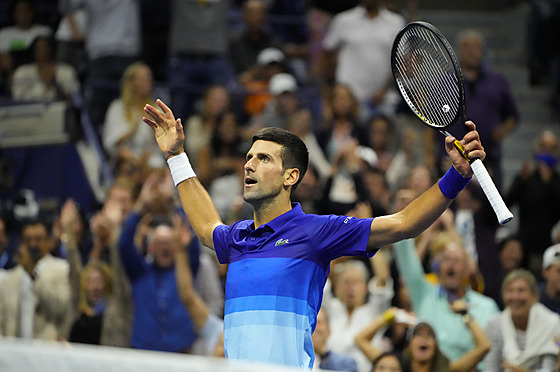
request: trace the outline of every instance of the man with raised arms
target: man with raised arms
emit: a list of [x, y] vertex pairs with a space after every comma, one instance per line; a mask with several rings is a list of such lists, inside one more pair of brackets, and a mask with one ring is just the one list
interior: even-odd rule
[[[246, 156], [243, 198], [254, 207], [254, 220], [240, 220], [230, 226], [223, 224], [209, 195], [197, 179], [184, 150], [184, 134], [181, 122], [162, 101], [157, 100], [158, 108], [146, 104], [144, 121], [154, 129], [156, 140], [167, 160], [185, 212], [195, 232], [204, 245], [215, 249], [219, 262], [229, 264], [227, 279], [224, 318], [224, 346], [227, 359], [272, 363], [309, 368], [313, 366], [314, 354], [311, 336], [316, 324], [317, 313], [321, 306], [323, 288], [329, 272], [330, 261], [341, 256], [372, 256], [378, 248], [417, 235], [433, 223], [467, 184], [473, 173], [468, 162], [453, 145], [454, 138], [446, 137], [446, 149], [454, 165], [436, 184], [402, 210], [394, 214], [368, 219], [329, 215], [324, 216], [305, 214], [298, 203], [291, 203], [291, 195], [305, 174], [308, 163], [308, 152], [303, 142], [290, 132], [276, 128], [266, 128], [254, 134], [252, 146]], [[469, 158], [486, 158], [474, 123], [467, 122], [468, 131], [461, 141]]]

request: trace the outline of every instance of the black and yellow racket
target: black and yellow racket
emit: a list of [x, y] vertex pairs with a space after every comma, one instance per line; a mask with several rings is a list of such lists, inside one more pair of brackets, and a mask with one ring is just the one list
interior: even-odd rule
[[[451, 134], [446, 130], [458, 121], [465, 122], [466, 116], [463, 76], [459, 62], [450, 44], [440, 31], [430, 23], [418, 21], [407, 24], [397, 35], [393, 44], [391, 56], [391, 66], [393, 75], [399, 91], [404, 100], [417, 117], [425, 124], [446, 136]], [[480, 159], [468, 159], [470, 163], [474, 173], [496, 214], [500, 224], [505, 224], [513, 218], [513, 214], [509, 211], [483, 163]], [[455, 145], [462, 154], [463, 146], [456, 140]]]

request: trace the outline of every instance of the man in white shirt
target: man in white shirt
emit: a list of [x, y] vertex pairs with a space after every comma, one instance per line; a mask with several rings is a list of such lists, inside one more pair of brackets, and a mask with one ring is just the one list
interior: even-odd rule
[[70, 269], [66, 260], [54, 257], [49, 252], [52, 246], [46, 225], [38, 221], [26, 223], [22, 229], [20, 246], [17, 259], [18, 265], [6, 272], [0, 288], [0, 336], [58, 340], [67, 338], [73, 319], [70, 284], [68, 274]]
[[19, 0], [14, 3], [12, 16], [14, 25], [5, 27], [0, 30], [0, 69], [4, 78], [10, 78], [13, 71], [20, 65], [31, 61], [32, 56], [28, 49], [36, 37], [41, 36], [51, 36], [52, 30], [47, 26], [33, 23], [34, 11], [33, 4], [28, 0]]
[[406, 24], [403, 17], [382, 7], [379, 0], [362, 0], [361, 5], [340, 13], [333, 18], [323, 42], [323, 78], [332, 75], [332, 68], [336, 65], [334, 76], [336, 82], [345, 84], [349, 86], [364, 108], [369, 108], [374, 106], [379, 109], [395, 100], [388, 92], [393, 85], [390, 66], [390, 56], [393, 40], [400, 29]]

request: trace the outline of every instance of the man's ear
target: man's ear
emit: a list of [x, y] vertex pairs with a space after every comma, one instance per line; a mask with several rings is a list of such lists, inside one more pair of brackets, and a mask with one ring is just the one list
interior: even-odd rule
[[300, 172], [299, 169], [295, 168], [289, 168], [291, 169], [286, 169], [284, 173], [284, 187], [293, 186], [298, 182], [300, 176]]

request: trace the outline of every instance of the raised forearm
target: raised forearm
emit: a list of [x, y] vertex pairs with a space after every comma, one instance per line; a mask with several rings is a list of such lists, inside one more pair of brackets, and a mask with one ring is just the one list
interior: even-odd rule
[[196, 177], [185, 180], [177, 185], [180, 199], [186, 215], [195, 233], [205, 246], [212, 248], [214, 247], [213, 240], [213, 232], [214, 228], [223, 223], [209, 194]]
[[176, 264], [175, 269], [176, 278], [179, 295], [181, 301], [189, 313], [191, 317], [196, 330], [200, 331], [206, 322], [210, 312], [208, 307], [206, 304], [194, 290], [192, 274], [190, 269], [186, 252], [183, 249], [179, 248], [175, 255], [175, 260]]
[[383, 351], [375, 347], [370, 342], [380, 329], [394, 320], [393, 310], [389, 309], [384, 313], [377, 317], [369, 324], [359, 333], [355, 336], [354, 341], [355, 344], [370, 361], [375, 360]]
[[372, 223], [369, 243], [369, 247], [380, 247], [400, 241], [404, 239], [416, 237], [429, 226], [448, 208], [452, 201], [451, 199], [445, 197], [440, 190], [437, 184], [429, 189], [419, 197], [413, 201], [405, 208], [401, 211], [394, 214], [375, 218]]
[[490, 352], [491, 344], [490, 340], [484, 331], [473, 318], [466, 326], [471, 331], [475, 344], [474, 348], [452, 363], [449, 370], [452, 372], [465, 372], [470, 371]]

